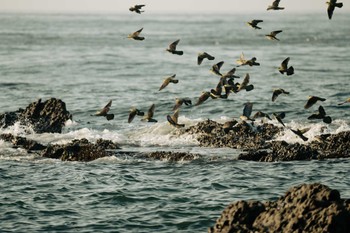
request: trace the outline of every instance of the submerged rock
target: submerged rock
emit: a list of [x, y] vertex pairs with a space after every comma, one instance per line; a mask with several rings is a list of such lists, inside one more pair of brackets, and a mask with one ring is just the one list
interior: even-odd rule
[[19, 122], [23, 125], [27, 125], [31, 126], [36, 133], [61, 133], [64, 125], [67, 120], [72, 119], [72, 115], [67, 111], [65, 103], [61, 100], [54, 98], [52, 98], [43, 102], [42, 103], [41, 99], [30, 104], [24, 109], [20, 109], [14, 112], [8, 112], [0, 115], [0, 123], [1, 127], [5, 128], [13, 125], [17, 122]]
[[25, 149], [29, 151], [35, 151], [42, 150], [46, 148], [47, 147], [33, 140], [30, 140], [24, 137], [19, 136], [15, 136], [11, 134], [1, 134], [0, 137], [0, 139], [4, 140], [4, 141], [12, 143], [14, 147], [19, 147]]
[[350, 199], [341, 199], [339, 191], [333, 190], [326, 186], [321, 184], [316, 183], [314, 184], [305, 184], [294, 187], [287, 191], [287, 193], [276, 201], [263, 202], [257, 201], [239, 201], [231, 204], [225, 209], [217, 220], [215, 225], [207, 230], [211, 233], [246, 232], [315, 232], [330, 232], [345, 233], [350, 232]]
[[110, 156], [114, 154], [113, 152], [107, 151], [107, 149], [118, 149], [119, 147], [113, 142], [100, 139], [96, 144], [90, 142], [86, 139], [79, 139], [81, 140], [76, 139], [70, 143], [62, 145], [48, 145], [46, 149], [41, 152], [42, 157], [50, 158], [59, 159], [63, 161], [78, 161], [87, 162], [95, 160], [103, 157]]
[[153, 159], [158, 160], [175, 162], [182, 161], [191, 161], [197, 159], [201, 157], [201, 155], [184, 152], [179, 152], [161, 151], [155, 151], [157, 152], [153, 152], [142, 154], [141, 156], [145, 158]]

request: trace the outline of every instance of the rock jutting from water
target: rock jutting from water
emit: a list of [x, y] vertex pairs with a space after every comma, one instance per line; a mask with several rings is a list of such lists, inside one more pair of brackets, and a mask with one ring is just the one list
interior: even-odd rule
[[313, 184], [304, 184], [293, 187], [287, 191], [285, 195], [281, 197], [276, 201], [269, 201], [265, 202], [255, 201], [238, 201], [231, 204], [225, 208], [213, 227], [208, 228], [208, 233], [221, 233], [238, 232], [242, 233], [259, 232], [308, 232], [312, 233], [325, 232], [330, 232], [345, 233], [350, 232], [350, 199], [342, 199], [339, 192], [319, 183]]
[[43, 102], [41, 99], [30, 104], [24, 109], [20, 109], [14, 112], [10, 112], [4, 113], [0, 115], [0, 127], [5, 128], [11, 126], [18, 122], [23, 125], [29, 126], [37, 133], [61, 133], [64, 125], [67, 120], [72, 119], [72, 115], [67, 111], [65, 103], [61, 99], [52, 98]]
[[348, 158], [350, 155], [350, 131], [341, 132], [336, 134], [329, 134], [319, 135], [317, 140], [314, 140], [307, 144], [293, 143], [288, 143], [284, 141], [272, 141], [283, 129], [274, 125], [266, 123], [254, 126], [251, 124], [243, 121], [234, 125], [228, 130], [223, 126], [226, 125], [210, 120], [199, 122], [199, 123], [186, 129], [184, 133], [195, 134], [201, 146], [210, 147], [227, 147], [236, 149], [240, 149], [244, 152], [239, 155], [237, 159], [265, 162], [303, 160], [319, 159], [338, 158]]

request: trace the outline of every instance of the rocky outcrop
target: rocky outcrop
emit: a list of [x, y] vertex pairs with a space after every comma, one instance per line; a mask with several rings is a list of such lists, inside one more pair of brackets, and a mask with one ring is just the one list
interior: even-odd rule
[[113, 142], [100, 139], [95, 144], [90, 142], [86, 139], [81, 139], [79, 140], [74, 140], [70, 143], [62, 145], [50, 145], [45, 149], [41, 152], [41, 156], [48, 158], [59, 159], [63, 161], [78, 161], [87, 162], [95, 160], [103, 157], [110, 156], [114, 154], [112, 151], [107, 151], [110, 149], [119, 149], [119, 147]]
[[350, 131], [333, 134], [321, 135], [315, 140], [307, 144], [293, 143], [288, 143], [284, 141], [272, 141], [281, 130], [277, 126], [269, 124], [257, 124], [253, 125], [244, 121], [237, 123], [228, 129], [225, 125], [211, 120], [200, 122], [196, 125], [188, 128], [185, 132], [191, 134], [195, 134], [201, 146], [212, 147], [226, 147], [240, 149], [245, 152], [239, 155], [237, 159], [265, 162], [303, 160], [319, 159], [338, 158], [343, 158], [350, 157]]
[[0, 139], [4, 140], [4, 141], [12, 143], [15, 148], [19, 147], [20, 148], [26, 149], [28, 151], [38, 151], [42, 150], [46, 148], [47, 147], [33, 140], [30, 140], [24, 137], [19, 136], [15, 136], [11, 134], [1, 134], [0, 137]]
[[140, 156], [144, 158], [157, 160], [174, 162], [185, 161], [191, 161], [196, 159], [201, 158], [201, 155], [184, 152], [179, 152], [161, 151], [155, 151], [157, 152], [144, 153]]
[[278, 127], [271, 124], [264, 124], [254, 127], [250, 124], [244, 121], [240, 122], [233, 126], [228, 130], [224, 128], [224, 124], [219, 123], [211, 120], [205, 120], [207, 121], [200, 122], [196, 125], [191, 127], [186, 130], [186, 133], [193, 134], [197, 134], [197, 139], [201, 146], [212, 147], [228, 147], [238, 149], [262, 149], [267, 148], [266, 141], [274, 138], [276, 134], [280, 132], [280, 130]]
[[61, 133], [64, 125], [67, 120], [72, 119], [72, 115], [67, 111], [65, 103], [58, 99], [52, 98], [44, 102], [40, 99], [37, 101], [30, 104], [24, 109], [20, 109], [14, 112], [8, 112], [0, 115], [0, 126], [4, 128], [8, 127], [15, 124], [16, 122], [20, 122], [23, 125], [27, 125], [31, 127], [36, 133]]
[[312, 233], [321, 232], [330, 232], [345, 233], [350, 232], [350, 199], [341, 199], [339, 191], [331, 189], [323, 184], [304, 184], [292, 188], [283, 196], [276, 201], [263, 202], [257, 201], [239, 201], [231, 204], [225, 209], [217, 220], [215, 225], [207, 231], [211, 233], [219, 233], [238, 232], [242, 233], [259, 232], [308, 232]]

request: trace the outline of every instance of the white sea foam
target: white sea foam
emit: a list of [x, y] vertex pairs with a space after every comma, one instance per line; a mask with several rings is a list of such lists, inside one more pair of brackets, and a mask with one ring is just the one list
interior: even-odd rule
[[[281, 132], [279, 136], [275, 139], [278, 140], [283, 140], [289, 143], [296, 143], [296, 142], [305, 144], [310, 142], [314, 140], [316, 136], [323, 134], [335, 134], [340, 132], [347, 131], [350, 129], [349, 125], [346, 121], [342, 120], [335, 120], [330, 124], [326, 124], [322, 122], [317, 123], [311, 122], [305, 122], [301, 123], [301, 122], [292, 121], [286, 124], [286, 126], [285, 130]], [[303, 129], [305, 128], [310, 128], [305, 134], [304, 132], [304, 136], [308, 138], [309, 140], [305, 142], [299, 137], [290, 130], [291, 129]]]

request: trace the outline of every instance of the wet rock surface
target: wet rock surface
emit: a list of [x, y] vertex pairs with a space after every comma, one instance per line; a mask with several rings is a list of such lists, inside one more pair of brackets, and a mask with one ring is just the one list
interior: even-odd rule
[[196, 125], [191, 127], [186, 130], [186, 133], [192, 134], [196, 134], [199, 142], [201, 146], [214, 147], [228, 147], [238, 149], [267, 149], [266, 141], [273, 139], [276, 134], [280, 132], [279, 127], [269, 124], [263, 124], [256, 127], [252, 127], [250, 123], [243, 121], [233, 126], [230, 130], [224, 129], [224, 125], [214, 121], [210, 120], [205, 120], [207, 121], [200, 122]]
[[24, 109], [20, 109], [14, 112], [8, 112], [0, 115], [0, 126], [4, 128], [14, 125], [16, 122], [20, 122], [22, 125], [26, 125], [31, 126], [36, 133], [61, 133], [64, 125], [67, 120], [72, 119], [72, 115], [67, 111], [65, 103], [61, 100], [54, 98], [52, 98], [43, 102], [41, 99], [30, 104]]
[[114, 143], [112, 141], [99, 139], [96, 143], [92, 143], [85, 139], [81, 139], [79, 140], [74, 140], [70, 143], [62, 145], [48, 145], [46, 149], [45, 149], [40, 153], [42, 157], [57, 159], [64, 161], [78, 161], [87, 162], [95, 160], [107, 156], [111, 156], [115, 153], [107, 150], [114, 149], [119, 149], [119, 147]]
[[307, 144], [293, 143], [288, 143], [284, 141], [272, 141], [281, 130], [279, 127], [269, 124], [264, 124], [252, 126], [252, 124], [243, 121], [233, 126], [228, 130], [223, 126], [226, 124], [221, 124], [211, 120], [207, 120], [189, 128], [184, 132], [191, 134], [196, 134], [201, 146], [210, 147], [226, 147], [240, 149], [246, 152], [239, 154], [238, 159], [265, 162], [303, 160], [319, 159], [338, 158], [345, 158], [350, 157], [350, 131], [342, 132], [332, 135], [321, 135], [315, 140]]
[[343, 233], [350, 232], [350, 199], [341, 199], [340, 192], [318, 183], [313, 184], [304, 184], [293, 187], [287, 191], [285, 195], [281, 197], [276, 201], [261, 202], [259, 201], [239, 201], [231, 204], [225, 208], [221, 215], [217, 220], [214, 226], [209, 228], [208, 232], [213, 233], [240, 232], [242, 233], [249, 232], [332, 232]]
[[159, 160], [166, 161], [174, 162], [185, 161], [192, 161], [196, 159], [201, 158], [201, 155], [184, 152], [179, 152], [161, 151], [155, 151], [157, 152], [153, 152], [142, 154], [141, 157], [149, 159]]

